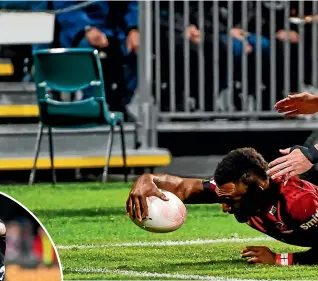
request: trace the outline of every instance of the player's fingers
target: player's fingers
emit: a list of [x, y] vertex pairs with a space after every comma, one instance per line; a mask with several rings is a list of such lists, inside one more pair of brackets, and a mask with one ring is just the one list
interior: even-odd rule
[[135, 197], [134, 198], [134, 205], [135, 209], [134, 207], [135, 218], [140, 221], [142, 220], [140, 207], [140, 203], [139, 199], [141, 199], [137, 196]]
[[269, 167], [273, 167], [288, 160], [288, 155], [284, 156], [277, 158], [268, 164]]
[[272, 175], [283, 169], [285, 169], [291, 166], [294, 163], [291, 161], [285, 161], [285, 162], [278, 164], [267, 171], [268, 176], [269, 175]]
[[287, 155], [290, 153], [290, 148], [285, 148], [287, 149], [281, 149], [278, 151], [282, 154]]
[[282, 107], [281, 107], [277, 109], [278, 113], [282, 113], [294, 111], [296, 110], [296, 106], [294, 104], [290, 104], [290, 105]]
[[292, 99], [286, 98], [285, 99], [278, 101], [274, 106], [277, 110], [286, 106], [288, 106], [294, 102], [290, 100]]
[[242, 252], [255, 251], [260, 251], [260, 249], [264, 248], [261, 246], [246, 246], [248, 247], [244, 248]]
[[259, 256], [260, 252], [258, 251], [248, 251], [244, 253], [243, 252], [242, 257], [254, 257]]
[[286, 175], [284, 180], [286, 181], [291, 178], [291, 177], [296, 176], [305, 172], [297, 169], [295, 170], [294, 170], [290, 172], [287, 174]]
[[290, 172], [289, 172], [288, 176], [289, 174], [289, 178], [293, 176], [295, 176], [301, 173], [302, 173], [302, 171], [294, 170]]
[[272, 175], [271, 176], [272, 179], [275, 179], [281, 177], [285, 175], [287, 175], [288, 178], [290, 172], [294, 170], [293, 166], [290, 166]]
[[169, 199], [166, 195], [158, 190], [158, 193], [154, 196], [156, 196], [161, 199], [165, 201], [168, 201]]
[[249, 263], [262, 263], [262, 260], [258, 257], [253, 257], [249, 259], [246, 261]]
[[145, 216], [147, 219], [149, 215], [148, 208], [146, 198], [147, 197], [142, 196], [140, 199], [141, 206], [142, 208], [142, 212]]
[[306, 93], [297, 93], [293, 94], [290, 94], [289, 93], [288, 98], [293, 99], [299, 99], [304, 97]]
[[133, 202], [131, 197], [130, 195], [126, 203], [126, 210], [128, 215], [132, 217], [133, 215]]
[[300, 114], [302, 114], [297, 110], [293, 110], [295, 111], [289, 112], [286, 114], [285, 113], [285, 117], [291, 117], [296, 116]]
[[309, 167], [307, 166], [302, 166], [304, 165], [298, 166], [299, 167], [293, 169], [292, 171], [288, 173], [288, 179], [294, 176], [300, 175], [308, 171], [309, 171], [312, 166], [312, 163]]

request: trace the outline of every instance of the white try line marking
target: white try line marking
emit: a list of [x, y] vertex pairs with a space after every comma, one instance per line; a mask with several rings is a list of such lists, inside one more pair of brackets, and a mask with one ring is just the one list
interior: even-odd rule
[[86, 274], [90, 273], [97, 274], [115, 274], [127, 276], [132, 277], [143, 277], [150, 278], [148, 277], [157, 278], [166, 278], [184, 280], [202, 280], [223, 281], [265, 281], [260, 279], [237, 279], [220, 277], [205, 275], [188, 274], [170, 273], [161, 273], [141, 271], [127, 270], [112, 269], [104, 268], [99, 269], [95, 268], [75, 268], [66, 271], [73, 273], [81, 273]]
[[216, 280], [237, 281], [241, 281], [238, 279], [227, 279], [220, 277], [220, 278], [212, 276], [207, 276], [190, 274], [190, 275], [186, 274], [172, 273], [160, 273], [152, 272], [128, 270], [111, 269], [105, 268], [98, 269], [96, 268], [74, 268], [76, 269], [71, 269], [70, 272], [75, 273], [96, 273], [94, 274], [102, 273], [115, 274], [127, 276], [142, 277], [146, 277], [165, 278], [169, 278], [185, 280], [211, 280], [218, 281]]
[[198, 239], [194, 240], [176, 241], [167, 240], [167, 241], [143, 242], [134, 242], [118, 243], [114, 243], [95, 245], [65, 245], [57, 246], [57, 249], [61, 250], [84, 249], [100, 248], [115, 247], [134, 247], [139, 246], [143, 247], [166, 246], [171, 246], [194, 245], [216, 244], [223, 243], [242, 243], [255, 242], [274, 241], [274, 239], [269, 237], [256, 237], [254, 238], [234, 238], [212, 239]]

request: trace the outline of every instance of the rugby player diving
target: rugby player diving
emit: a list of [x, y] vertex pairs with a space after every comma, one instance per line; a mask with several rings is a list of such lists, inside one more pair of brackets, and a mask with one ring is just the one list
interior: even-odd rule
[[222, 204], [222, 211], [233, 215], [239, 223], [246, 223], [251, 227], [273, 238], [288, 244], [311, 248], [301, 252], [291, 253], [276, 253], [267, 247], [259, 246], [250, 246], [243, 249], [241, 255], [250, 263], [275, 264], [279, 265], [308, 264], [318, 264], [318, 187], [306, 181], [294, 176], [285, 181], [283, 178], [272, 179], [267, 174], [268, 164], [261, 155], [254, 148], [239, 148], [228, 153], [217, 166], [213, 178], [206, 180], [191, 178], [185, 178], [164, 174], [143, 174], [138, 178], [130, 192], [126, 205], [127, 214], [132, 217], [141, 220], [149, 215], [145, 197], [156, 196], [164, 200], [168, 200], [159, 189], [167, 190], [175, 194], [186, 204]]

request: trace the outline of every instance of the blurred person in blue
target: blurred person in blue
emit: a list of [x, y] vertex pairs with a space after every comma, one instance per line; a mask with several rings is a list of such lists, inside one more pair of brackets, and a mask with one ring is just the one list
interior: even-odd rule
[[[260, 20], [260, 29], [261, 31], [260, 44], [262, 59], [261, 67], [262, 69], [262, 89], [263, 93], [262, 98], [264, 109], [268, 110], [272, 108], [270, 104], [270, 94], [269, 92], [272, 81], [270, 81], [270, 54], [271, 50], [270, 45], [271, 29], [270, 25], [271, 19], [271, 11], [274, 11], [275, 17], [275, 28], [274, 32], [276, 43], [276, 72], [275, 74], [276, 78], [275, 83], [277, 99], [283, 98], [282, 93], [284, 85], [284, 67], [284, 44], [285, 40], [290, 43], [293, 56], [297, 56], [296, 48], [299, 41], [299, 36], [296, 25], [290, 25], [290, 30], [285, 30], [285, 9], [289, 6], [293, 7], [298, 5], [298, 1], [262, 1], [260, 4], [261, 19], [257, 19], [257, 1], [246, 1], [247, 17], [244, 19], [242, 14], [243, 10], [243, 1], [233, 1], [233, 11], [236, 11], [232, 15], [233, 25], [230, 32], [232, 38], [234, 61], [234, 79], [240, 82], [242, 75], [242, 54], [246, 52], [248, 60], [248, 93], [255, 96], [255, 91], [257, 84], [256, 71], [257, 24]], [[228, 2], [220, 2], [220, 19], [225, 25], [229, 16], [229, 11]], [[294, 75], [295, 71], [294, 67], [291, 67], [291, 72], [290, 87], [294, 92], [297, 82], [297, 77]], [[227, 43], [228, 37], [225, 32], [221, 37]], [[243, 21], [246, 20], [246, 29], [244, 30]]]
[[[160, 23], [160, 50], [161, 100], [161, 111], [170, 111], [170, 92], [172, 87], [175, 93], [175, 103], [177, 111], [185, 111], [185, 104], [189, 105], [190, 110], [198, 110], [200, 102], [199, 87], [200, 76], [204, 76], [204, 96], [203, 100], [206, 111], [212, 111], [214, 102], [213, 97], [214, 72], [213, 63], [216, 59], [219, 61], [217, 69], [219, 80], [219, 91], [226, 87], [225, 81], [226, 69], [226, 44], [220, 40], [213, 42], [213, 31], [215, 28], [213, 20], [213, 5], [212, 1], [205, 1], [202, 3], [203, 9], [202, 15], [199, 11], [200, 2], [196, 1], [174, 1], [172, 6], [170, 1], [160, 1], [159, 5]], [[185, 98], [186, 84], [188, 78], [189, 80], [189, 91], [190, 97]], [[174, 54], [174, 68], [169, 62], [172, 56], [171, 47], [175, 49]], [[200, 54], [204, 56], [202, 67], [204, 69], [203, 74], [200, 71]], [[174, 14], [174, 26], [171, 25], [171, 11], [172, 7]], [[203, 27], [204, 32], [200, 30], [200, 21], [204, 16]], [[153, 17], [154, 29], [156, 22], [156, 14], [154, 9]], [[174, 34], [174, 45], [172, 45], [171, 36], [172, 30]], [[219, 51], [215, 58], [214, 50], [217, 46]], [[173, 81], [170, 79], [172, 70], [175, 76]], [[189, 78], [185, 76], [185, 68], [188, 72]], [[155, 54], [156, 39], [153, 43]], [[186, 12], [185, 7], [189, 7], [189, 12]], [[185, 48], [188, 43], [189, 49]], [[188, 20], [187, 27], [184, 26]], [[188, 62], [185, 61], [188, 57]], [[189, 41], [185, 40], [186, 37]]]
[[[127, 107], [133, 97], [137, 84], [137, 54], [139, 46], [138, 15], [138, 1], [92, 1], [92, 3], [82, 8], [61, 13], [57, 15], [57, 20], [60, 27], [59, 42], [61, 47], [92, 47], [99, 50], [101, 59], [105, 84], [107, 102], [111, 111], [123, 111], [126, 121], [134, 121], [134, 117], [128, 112]], [[77, 4], [82, 1], [53, 1], [53, 9], [63, 9]], [[86, 91], [83, 98], [87, 98], [91, 95], [91, 91]]]

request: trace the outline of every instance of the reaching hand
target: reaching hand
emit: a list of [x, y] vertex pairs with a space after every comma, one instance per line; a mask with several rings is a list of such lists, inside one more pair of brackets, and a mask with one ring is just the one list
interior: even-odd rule
[[289, 31], [283, 30], [279, 30], [276, 34], [276, 38], [281, 41], [287, 40], [286, 39], [292, 43], [298, 43], [299, 41], [299, 35], [296, 31], [290, 30]]
[[98, 29], [94, 27], [93, 26], [90, 30], [86, 31], [85, 35], [91, 46], [92, 46], [100, 48], [104, 48], [108, 46], [109, 44], [108, 40], [106, 36], [103, 32]]
[[301, 174], [306, 172], [311, 169], [313, 164], [311, 163], [301, 151], [300, 149], [294, 149], [291, 153], [289, 148], [281, 150], [280, 151], [284, 156], [280, 157], [269, 163], [269, 169], [267, 173], [273, 180], [279, 177], [283, 177], [284, 180], [287, 180], [293, 176]]
[[236, 39], [241, 41], [244, 45], [244, 49], [246, 53], [251, 53], [253, 50], [252, 46], [248, 43], [244, 35], [245, 33], [245, 31], [243, 29], [239, 28], [232, 28], [231, 31], [231, 36]]
[[137, 53], [139, 48], [140, 40], [140, 35], [138, 30], [134, 29], [129, 32], [129, 33], [126, 40], [126, 46], [128, 51], [131, 52]]
[[152, 176], [146, 174], [139, 177], [134, 185], [134, 186], [130, 192], [128, 199], [126, 203], [126, 209], [127, 213], [130, 217], [135, 218], [140, 221], [142, 220], [142, 217], [147, 217], [149, 216], [147, 203], [146, 198], [151, 196], [155, 196], [160, 198], [163, 200], [168, 201], [169, 199], [161, 192], [153, 181]]
[[248, 246], [242, 250], [242, 257], [247, 258], [247, 262], [252, 263], [271, 264], [276, 264], [276, 253], [272, 252], [268, 247], [260, 246]]
[[303, 93], [296, 94], [290, 95], [288, 95], [288, 97], [280, 101], [275, 104], [275, 107], [279, 113], [284, 113], [285, 117], [290, 117], [295, 116], [301, 114], [313, 114], [317, 112], [318, 112], [318, 96], [310, 93], [305, 92]]
[[194, 25], [190, 25], [187, 29], [186, 31], [186, 35], [191, 41], [195, 43], [199, 43], [201, 39], [201, 33], [199, 29]]

